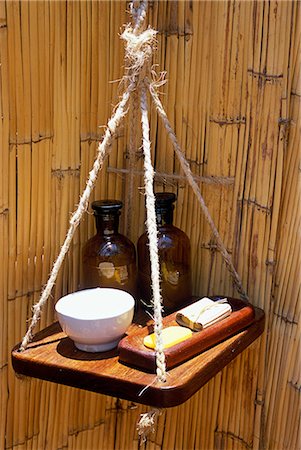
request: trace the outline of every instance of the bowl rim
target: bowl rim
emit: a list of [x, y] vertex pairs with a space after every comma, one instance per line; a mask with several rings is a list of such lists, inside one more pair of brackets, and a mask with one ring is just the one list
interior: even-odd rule
[[[55, 305], [55, 310], [57, 314], [63, 316], [67, 318], [72, 318], [73, 320], [86, 321], [104, 320], [111, 319], [115, 318], [124, 314], [130, 312], [134, 309], [135, 303], [135, 299], [131, 294], [126, 291], [120, 289], [114, 288], [106, 288], [98, 287], [96, 288], [84, 289], [67, 294], [59, 298]], [[67, 313], [61, 310], [62, 306], [64, 306], [68, 300], [68, 298], [75, 297], [79, 297], [83, 291], [87, 293], [91, 291], [95, 292], [96, 290], [116, 291], [122, 292], [122, 295], [126, 297], [129, 302], [129, 304], [120, 311], [113, 313], [109, 315], [107, 314], [100, 317], [80, 317], [76, 314]]]

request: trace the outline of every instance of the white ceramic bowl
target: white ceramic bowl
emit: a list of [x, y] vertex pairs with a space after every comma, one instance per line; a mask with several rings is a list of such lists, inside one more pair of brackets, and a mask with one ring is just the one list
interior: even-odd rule
[[58, 300], [55, 306], [59, 322], [63, 330], [74, 342], [76, 347], [81, 350], [89, 352], [100, 352], [109, 350], [117, 346], [118, 342], [132, 322], [134, 311], [134, 298], [128, 293], [124, 291], [112, 288], [99, 288], [80, 291], [67, 295]]

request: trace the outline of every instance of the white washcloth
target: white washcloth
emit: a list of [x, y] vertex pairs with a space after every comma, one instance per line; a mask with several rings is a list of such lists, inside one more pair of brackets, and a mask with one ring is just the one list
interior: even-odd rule
[[231, 305], [228, 303], [226, 298], [215, 301], [205, 297], [179, 311], [176, 315], [176, 319], [179, 324], [183, 326], [187, 327], [195, 331], [199, 331], [208, 327], [218, 322], [231, 314], [232, 310]]

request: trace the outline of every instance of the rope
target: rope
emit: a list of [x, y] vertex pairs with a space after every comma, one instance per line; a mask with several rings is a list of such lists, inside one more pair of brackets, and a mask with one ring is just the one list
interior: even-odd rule
[[[139, 104], [137, 89], [132, 92], [131, 105], [129, 115], [130, 138], [129, 147], [129, 168], [128, 191], [126, 198], [126, 210], [125, 225], [126, 235], [130, 238], [132, 227], [132, 213], [133, 201], [134, 181], [135, 153], [137, 146], [137, 127]], [[142, 28], [143, 23], [146, 16], [147, 1], [142, 2], [138, 1], [132, 1], [129, 6], [132, 17], [134, 23], [132, 29], [128, 30], [136, 37], [138, 33]], [[126, 63], [129, 67], [128, 71], [130, 76], [133, 65], [133, 62], [130, 58]], [[128, 42], [132, 42], [132, 37], [130, 36], [127, 41]], [[130, 56], [129, 52], [126, 54]]]
[[163, 122], [169, 137], [174, 147], [175, 153], [177, 154], [179, 161], [188, 181], [194, 192], [200, 204], [206, 219], [210, 226], [216, 241], [218, 249], [219, 249], [236, 286], [237, 290], [243, 299], [248, 299], [247, 294], [243, 288], [241, 280], [232, 262], [231, 257], [225, 247], [202, 196], [199, 187], [196, 182], [191, 171], [190, 167], [178, 142], [175, 134], [167, 117], [166, 113], [155, 89], [153, 84], [148, 81], [149, 89], [158, 112]]
[[53, 266], [50, 276], [38, 302], [33, 307], [33, 314], [30, 325], [23, 339], [20, 347], [20, 351], [25, 350], [32, 338], [32, 334], [33, 330], [37, 324], [41, 314], [41, 309], [46, 302], [50, 294], [56, 280], [57, 276], [66, 254], [68, 252], [72, 239], [83, 215], [87, 208], [90, 195], [96, 182], [99, 171], [101, 170], [107, 149], [111, 146], [113, 138], [123, 118], [126, 114], [125, 108], [135, 84], [131, 83], [128, 88], [124, 93], [120, 102], [115, 112], [109, 121], [103, 140], [98, 147], [98, 154], [91, 171], [90, 171], [86, 186], [80, 199], [79, 204], [76, 210], [73, 214], [69, 222], [70, 226], [59, 254]]
[[141, 28], [146, 17], [146, 14], [148, 2], [147, 0], [138, 1], [134, 1], [130, 3], [130, 11], [132, 15], [133, 19], [135, 23], [133, 31], [136, 35]]
[[145, 86], [142, 86], [141, 93], [141, 118], [143, 138], [144, 166], [144, 178], [146, 197], [146, 208], [147, 216], [146, 220], [149, 243], [149, 247], [151, 267], [151, 275], [153, 296], [154, 316], [154, 329], [156, 345], [155, 347], [156, 353], [157, 376], [159, 381], [166, 382], [166, 377], [165, 357], [163, 349], [162, 331], [163, 327], [162, 320], [162, 311], [160, 287], [160, 268], [157, 243], [158, 235], [155, 208], [155, 198], [153, 190], [154, 175], [154, 171], [151, 161], [148, 114], [146, 90]]
[[[154, 175], [154, 171], [151, 160], [148, 114], [146, 92], [144, 84], [141, 90], [141, 114], [143, 145], [144, 159], [144, 174], [146, 198], [146, 204], [147, 218], [146, 220], [150, 252], [151, 274], [154, 309], [154, 330], [156, 338], [156, 371], [158, 380], [162, 382], [166, 382], [166, 374], [165, 357], [163, 349], [162, 334], [162, 330], [163, 326], [162, 322], [160, 284], [160, 271], [157, 241], [157, 229], [155, 209], [155, 201], [153, 189]], [[138, 434], [140, 439], [140, 445], [146, 441], [149, 433], [154, 432], [158, 418], [161, 413], [159, 409], [154, 409], [146, 413], [141, 415], [137, 425]], [[138, 8], [134, 8], [134, 2], [131, 3], [131, 9], [135, 22], [134, 33], [136, 33], [141, 27], [146, 15], [147, 1], [141, 1]], [[130, 145], [130, 184], [129, 195], [131, 196], [133, 191], [134, 175], [134, 152]], [[133, 107], [132, 120], [131, 125], [132, 139], [134, 139], [136, 127], [135, 120], [135, 112], [139, 109], [135, 107], [136, 99], [134, 98], [132, 103]], [[129, 220], [126, 225], [130, 226]]]
[[[162, 330], [163, 326], [162, 321], [162, 303], [160, 291], [160, 269], [157, 242], [157, 229], [155, 209], [155, 199], [153, 190], [154, 174], [154, 170], [151, 161], [148, 114], [146, 90], [143, 84], [141, 90], [141, 116], [144, 158], [144, 177], [146, 197], [146, 206], [147, 218], [146, 220], [150, 251], [151, 274], [154, 310], [154, 331], [156, 338], [156, 353], [157, 377], [159, 381], [166, 382], [166, 376], [165, 357], [163, 349]], [[134, 30], [127, 26], [122, 36], [127, 42], [127, 56], [129, 60], [131, 70], [138, 70], [141, 78], [142, 69], [145, 68], [152, 55], [156, 32], [150, 28], [137, 34], [141, 28], [146, 15], [147, 1], [144, 0], [140, 2], [138, 9], [134, 7], [134, 1], [131, 5], [131, 9], [135, 23]], [[147, 34], [152, 45], [141, 45], [141, 38]]]

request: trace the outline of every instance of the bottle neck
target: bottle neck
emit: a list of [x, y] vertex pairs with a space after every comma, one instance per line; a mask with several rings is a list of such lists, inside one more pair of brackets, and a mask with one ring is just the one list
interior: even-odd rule
[[167, 225], [172, 225], [173, 221], [173, 208], [171, 208], [161, 209], [161, 208], [156, 211], [157, 226], [159, 227]]
[[99, 214], [95, 216], [97, 233], [106, 236], [110, 236], [118, 233], [119, 223], [119, 215], [115, 214]]

